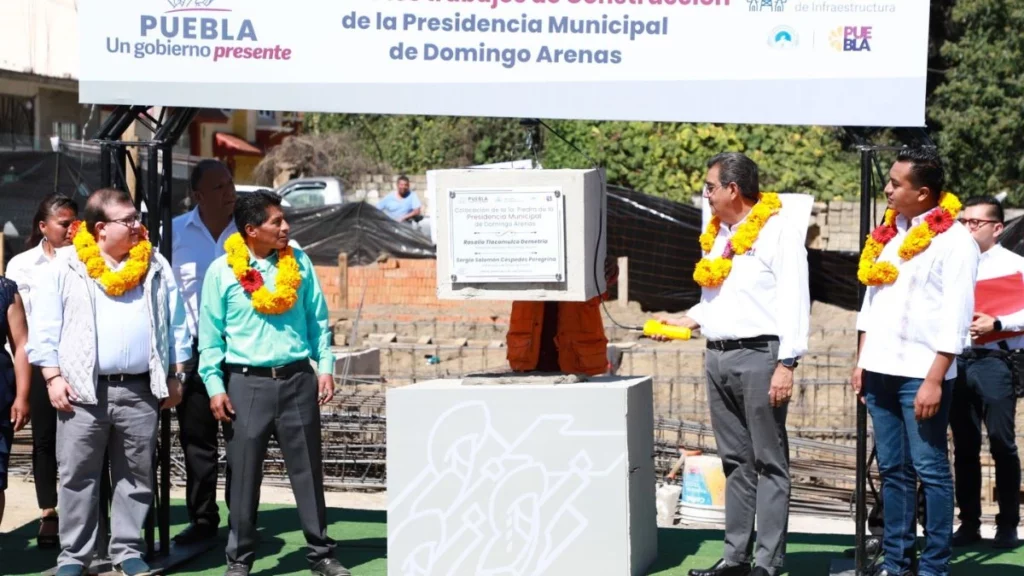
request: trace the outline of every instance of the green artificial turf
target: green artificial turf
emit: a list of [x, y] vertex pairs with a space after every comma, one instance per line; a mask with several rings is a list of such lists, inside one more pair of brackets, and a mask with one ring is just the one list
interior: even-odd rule
[[[328, 509], [329, 534], [338, 541], [337, 558], [357, 576], [384, 576], [386, 572], [386, 513], [379, 511]], [[259, 518], [261, 541], [253, 574], [280, 576], [308, 574], [303, 537], [299, 529], [297, 513], [293, 507], [268, 505], [261, 507]], [[720, 557], [722, 535], [720, 531], [661, 529], [659, 533], [659, 558], [650, 573], [665, 576], [684, 576], [689, 569], [708, 567]], [[56, 552], [37, 549], [35, 545], [36, 523], [31, 523], [0, 537], [0, 573], [9, 576], [34, 576], [54, 565]], [[790, 534], [786, 570], [793, 576], [827, 575], [830, 563], [851, 543], [851, 537]], [[964, 551], [956, 550], [953, 574], [996, 576], [1024, 576], [1024, 549], [998, 554], [983, 543]], [[221, 576], [225, 568], [222, 541], [217, 547], [172, 572], [184, 576]], [[172, 507], [172, 534], [183, 528], [187, 520], [183, 502], [175, 501]]]

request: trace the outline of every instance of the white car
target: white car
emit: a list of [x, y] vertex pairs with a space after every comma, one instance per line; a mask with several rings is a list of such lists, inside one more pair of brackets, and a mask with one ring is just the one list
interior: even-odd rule
[[[340, 179], [333, 177], [312, 177], [294, 179], [271, 191], [282, 197], [282, 206], [286, 208], [303, 209], [343, 204], [343, 186]], [[236, 184], [236, 193], [247, 193], [262, 189], [269, 189], [261, 186], [243, 185]]]

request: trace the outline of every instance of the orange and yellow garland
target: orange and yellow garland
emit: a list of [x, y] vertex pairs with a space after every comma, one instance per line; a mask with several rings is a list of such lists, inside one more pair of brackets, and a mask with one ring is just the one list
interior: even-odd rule
[[706, 258], [713, 246], [720, 229], [721, 223], [719, 217], [712, 217], [705, 232], [700, 236], [699, 241], [705, 255], [697, 264], [692, 278], [702, 287], [710, 288], [719, 287], [731, 273], [733, 255], [741, 255], [749, 251], [759, 235], [766, 222], [781, 210], [781, 201], [777, 193], [762, 193], [743, 223], [739, 226], [725, 247], [722, 256], [713, 260]]
[[253, 309], [262, 314], [277, 315], [287, 312], [293, 307], [298, 297], [298, 290], [302, 281], [299, 267], [290, 246], [279, 251], [274, 292], [268, 289], [260, 272], [250, 267], [250, 252], [239, 232], [226, 239], [225, 246], [228, 264], [245, 292], [250, 295]]
[[[882, 225], [875, 228], [867, 238], [858, 266], [858, 280], [866, 286], [875, 286], [891, 284], [897, 279], [899, 272], [895, 265], [889, 262], [877, 262], [885, 245], [897, 235], [895, 210], [888, 208], [885, 213]], [[935, 237], [950, 228], [956, 220], [961, 208], [961, 203], [955, 195], [945, 192], [940, 198], [939, 205], [925, 216], [924, 222], [909, 230], [898, 251], [899, 256], [904, 262], [911, 259], [928, 248]]]
[[99, 283], [104, 289], [105, 293], [111, 296], [120, 296], [138, 286], [145, 277], [148, 271], [152, 249], [145, 227], [141, 227], [141, 239], [130, 251], [127, 260], [119, 271], [112, 271], [101, 253], [94, 237], [82, 221], [76, 221], [72, 226], [71, 232], [75, 249], [79, 260], [85, 265], [88, 275]]

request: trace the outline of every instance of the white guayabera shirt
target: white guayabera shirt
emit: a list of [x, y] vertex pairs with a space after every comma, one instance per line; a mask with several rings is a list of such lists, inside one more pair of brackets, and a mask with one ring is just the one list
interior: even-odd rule
[[[974, 307], [974, 290], [979, 260], [979, 250], [972, 236], [962, 224], [956, 222], [946, 231], [934, 237], [929, 247], [909, 260], [903, 262], [897, 253], [909, 230], [924, 221], [925, 215], [920, 215], [908, 223], [902, 215], [896, 218], [897, 235], [885, 245], [878, 260], [892, 263], [900, 271], [896, 281], [889, 285], [868, 287], [862, 307], [857, 319], [857, 329], [866, 333], [866, 339], [857, 365], [867, 371], [894, 376], [919, 379], [925, 378], [938, 353], [960, 354], [970, 343], [970, 329]], [[946, 380], [957, 377], [956, 362], [952, 362], [945, 376]]]

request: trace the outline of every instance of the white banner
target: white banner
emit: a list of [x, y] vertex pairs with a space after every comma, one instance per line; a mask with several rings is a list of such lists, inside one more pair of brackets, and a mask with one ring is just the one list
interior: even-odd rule
[[162, 105], [273, 110], [754, 123], [901, 126], [923, 126], [929, 13], [929, 0], [106, 0], [79, 0], [81, 49], [81, 98], [84, 103]]

